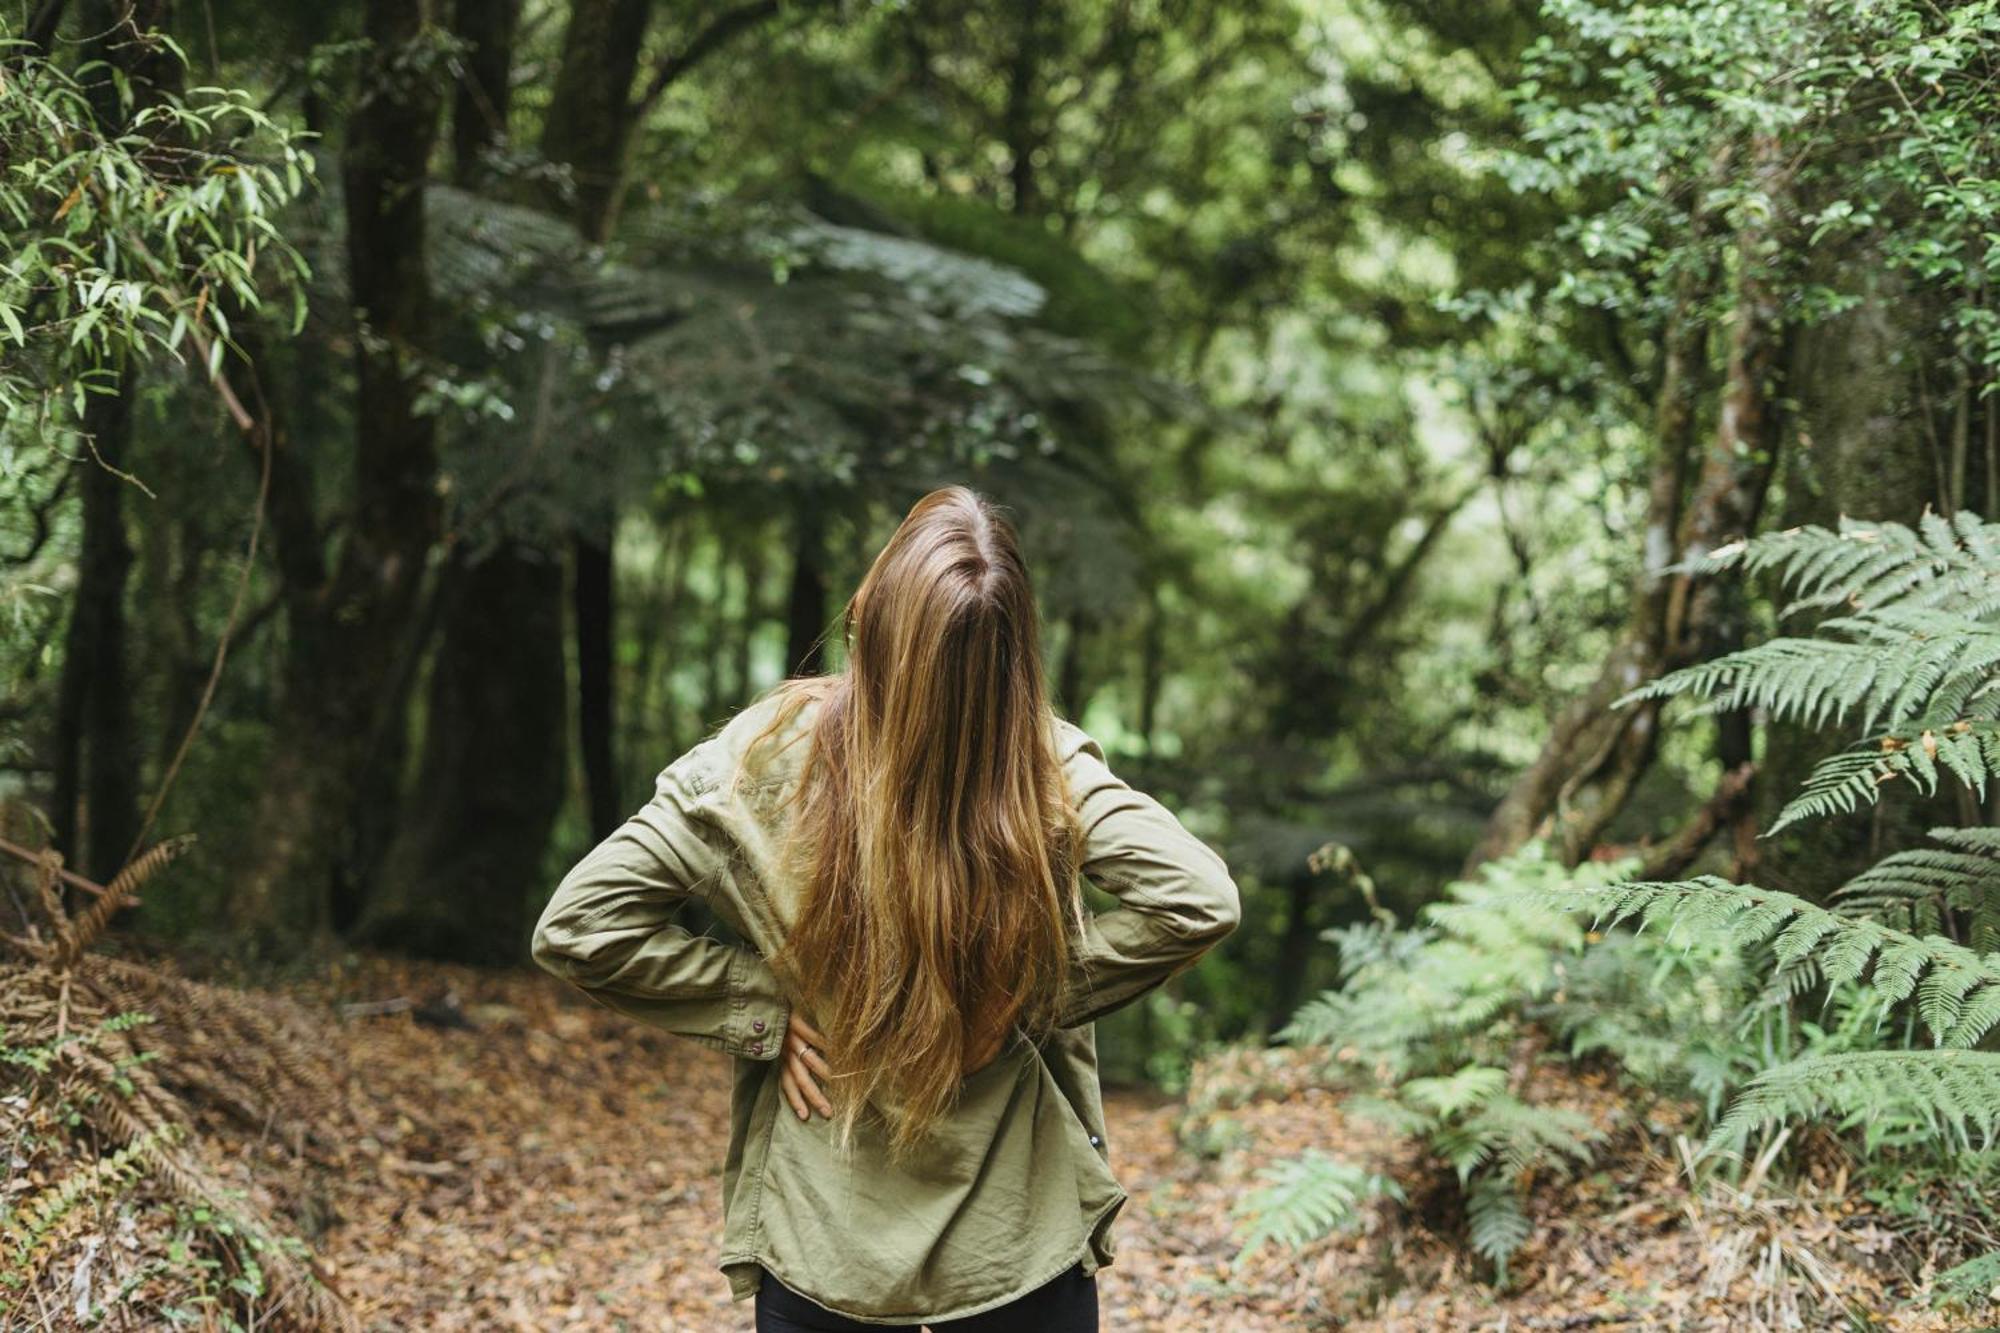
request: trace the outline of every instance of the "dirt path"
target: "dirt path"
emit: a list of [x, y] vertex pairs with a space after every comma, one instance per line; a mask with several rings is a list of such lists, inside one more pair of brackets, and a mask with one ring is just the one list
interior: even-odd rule
[[[1871, 1327], [1926, 1331], [1956, 1326], [1888, 1299], [1881, 1260], [1889, 1238], [1879, 1221], [1839, 1200], [1752, 1200], [1737, 1208], [1689, 1198], [1656, 1130], [1584, 1177], [1536, 1195], [1536, 1241], [1517, 1259], [1523, 1285], [1501, 1296], [1454, 1239], [1456, 1195], [1394, 1140], [1342, 1115], [1337, 1099], [1310, 1085], [1303, 1061], [1287, 1053], [1243, 1051], [1205, 1066], [1200, 1097], [1219, 1100], [1182, 1135], [1183, 1105], [1116, 1091], [1108, 1100], [1113, 1166], [1132, 1197], [1115, 1231], [1118, 1259], [1099, 1279], [1106, 1333], [1264, 1333], [1335, 1328], [1400, 1333], [1583, 1328], [1725, 1330], [1835, 1327], [1799, 1304], [1794, 1273], [1773, 1289], [1760, 1259], [1776, 1244], [1811, 1260]], [[674, 1330], [733, 1333], [750, 1327], [750, 1308], [732, 1305], [713, 1262], [720, 1222], [717, 1174], [726, 1138], [728, 1061], [597, 1007], [539, 974], [479, 972], [367, 959], [303, 997], [325, 1014], [331, 1001], [455, 992], [469, 1027], [432, 1027], [405, 1013], [329, 1026], [352, 1069], [358, 1161], [317, 1189], [271, 1191], [311, 1202], [299, 1215], [332, 1276], [372, 1330]], [[1271, 1251], [1234, 1270], [1234, 1208], [1263, 1165], [1311, 1146], [1394, 1175], [1412, 1192], [1407, 1207], [1297, 1253]], [[1606, 1078], [1576, 1080], [1555, 1091], [1608, 1128], [1624, 1119], [1624, 1097]]]
[[[482, 973], [369, 960], [337, 986], [343, 997], [429, 994], [449, 984], [474, 1027], [435, 1028], [403, 1015], [352, 1020], [342, 1034], [354, 1069], [362, 1154], [380, 1166], [338, 1183], [329, 1201], [338, 1223], [318, 1241], [328, 1266], [372, 1329], [686, 1330], [719, 1333], [748, 1327], [749, 1308], [730, 1306], [725, 1282], [712, 1266], [720, 1215], [717, 1179], [727, 1127], [728, 1061], [595, 1007], [537, 975]], [[1233, 1253], [1223, 1189], [1173, 1147], [1174, 1106], [1137, 1094], [1114, 1095], [1109, 1104], [1115, 1168], [1134, 1196], [1116, 1231], [1120, 1260], [1100, 1281], [1107, 1329], [1268, 1330], [1298, 1327], [1294, 1292], [1226, 1289], [1226, 1262]]]

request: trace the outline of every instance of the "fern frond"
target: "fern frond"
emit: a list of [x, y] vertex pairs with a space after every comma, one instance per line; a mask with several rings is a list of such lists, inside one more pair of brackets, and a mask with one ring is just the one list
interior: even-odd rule
[[1919, 1127], [1928, 1136], [1962, 1150], [1991, 1145], [2000, 1122], [2000, 1054], [1953, 1049], [1915, 1052], [1883, 1051], [1805, 1057], [1767, 1070], [1749, 1084], [1709, 1136], [1710, 1148], [1741, 1142], [1754, 1130], [1772, 1124], [1807, 1118], [1833, 1118], [1845, 1127], [1867, 1123], [1879, 1130], [1884, 1121], [1899, 1120]]
[[1476, 1181], [1468, 1193], [1466, 1204], [1469, 1242], [1474, 1251], [1495, 1264], [1501, 1284], [1506, 1282], [1506, 1263], [1532, 1236], [1532, 1226], [1519, 1191], [1513, 1182], [1505, 1177], [1491, 1176]]
[[1301, 1156], [1260, 1170], [1258, 1176], [1267, 1183], [1246, 1195], [1234, 1209], [1244, 1220], [1241, 1230], [1244, 1242], [1233, 1262], [1240, 1265], [1270, 1242], [1295, 1249], [1354, 1224], [1364, 1203], [1381, 1196], [1401, 1200], [1404, 1194], [1394, 1181], [1314, 1149]]
[[2000, 660], [2000, 628], [1945, 611], [1892, 609], [1830, 619], [1820, 627], [1820, 637], [1783, 637], [1671, 672], [1632, 691], [1626, 701], [1694, 694], [1710, 698], [1712, 711], [1763, 709], [1778, 719], [1820, 728], [1856, 720], [1864, 730], [1873, 730], [1882, 721], [1923, 715], [1993, 717], [1994, 701], [1987, 687]]
[[1938, 1274], [1935, 1280], [1934, 1304], [1984, 1307], [1995, 1300], [1995, 1293], [2000, 1291], [2000, 1250], [1981, 1255]]
[[1787, 893], [1733, 884], [1713, 876], [1677, 883], [1640, 882], [1547, 891], [1548, 902], [1590, 912], [1609, 925], [1632, 920], [1665, 929], [1669, 941], [1682, 934], [1718, 937], [1743, 947], [1768, 943], [1780, 965], [1812, 958], [1826, 983], [1860, 982], [1892, 1003], [1914, 998], [1920, 1015], [1939, 1046], [1970, 1047], [2000, 1022], [2000, 1012], [1986, 1004], [1986, 993], [2000, 986], [2000, 958], [1982, 955], [1939, 936], [1917, 936], [1872, 920], [1848, 918]]
[[1587, 1116], [1564, 1107], [1527, 1103], [1501, 1090], [1483, 1100], [1476, 1110], [1432, 1134], [1432, 1146], [1452, 1167], [1464, 1184], [1477, 1172], [1489, 1168], [1512, 1180], [1524, 1180], [1536, 1170], [1571, 1160], [1587, 1160], [1601, 1135]]
[[1859, 609], [1952, 606], [1982, 619], [2000, 610], [2000, 526], [1962, 510], [1948, 519], [1928, 513], [1917, 529], [1895, 523], [1842, 520], [1837, 531], [1811, 525], [1766, 535], [1714, 552], [1695, 572], [1714, 572], [1738, 566], [1751, 573], [1776, 572], [1796, 599], [1783, 613], [1840, 605]]
[[1439, 1118], [1451, 1118], [1481, 1105], [1504, 1091], [1507, 1081], [1506, 1070], [1489, 1066], [1469, 1065], [1448, 1076], [1410, 1079], [1402, 1085], [1402, 1096]]
[[1928, 835], [1943, 848], [1917, 848], [1891, 854], [1838, 888], [1831, 899], [1844, 914], [1866, 916], [1919, 933], [1940, 931], [1947, 911], [1962, 914], [1970, 928], [1971, 944], [1984, 953], [2000, 948], [2000, 829], [1943, 827], [1930, 830]]
[[1941, 774], [1948, 770], [1983, 800], [1989, 781], [2000, 772], [2000, 725], [1993, 721], [1953, 718], [1930, 724], [1899, 725], [1882, 736], [1818, 762], [1797, 795], [1784, 808], [1763, 836], [1769, 836], [1792, 824], [1833, 813], [1850, 813], [1876, 802], [1886, 784], [1903, 778], [1925, 795], [1935, 794]]

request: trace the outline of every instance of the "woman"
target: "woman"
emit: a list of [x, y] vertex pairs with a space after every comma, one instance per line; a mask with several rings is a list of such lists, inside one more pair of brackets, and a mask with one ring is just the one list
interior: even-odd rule
[[[846, 609], [849, 663], [842, 675], [787, 681], [660, 773], [653, 798], [564, 877], [533, 935], [536, 961], [614, 1009], [735, 1056], [731, 1139], [723, 1169], [723, 1268], [737, 1301], [755, 1296], [758, 1333], [929, 1326], [936, 1330], [1096, 1330], [1095, 1271], [1111, 1260], [1109, 1225], [1126, 1197], [1108, 1170], [1092, 1022], [1187, 967], [1237, 924], [1239, 895], [1222, 861], [1156, 802], [1112, 776], [1099, 746], [1046, 703], [1032, 588], [1011, 526], [973, 492], [953, 486], [924, 497], [891, 537]], [[689, 934], [673, 917], [688, 897], [699, 897], [748, 947]], [[1079, 874], [1119, 899], [1118, 908], [1087, 915], [1079, 898]]]

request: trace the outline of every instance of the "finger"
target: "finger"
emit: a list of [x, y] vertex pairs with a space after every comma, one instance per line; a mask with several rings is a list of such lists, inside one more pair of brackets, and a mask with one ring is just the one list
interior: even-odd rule
[[780, 1073], [781, 1092], [799, 1119], [803, 1121], [809, 1118], [809, 1113], [805, 1104], [796, 1087], [789, 1064], [787, 1064]]
[[810, 1073], [804, 1070], [800, 1070], [794, 1073], [794, 1079], [809, 1102], [825, 1117], [832, 1118], [834, 1113], [831, 1104]]
[[830, 1068], [819, 1052], [801, 1042], [796, 1055], [809, 1072], [818, 1078], [831, 1078]]
[[824, 1036], [794, 1010], [790, 1022], [791, 1030], [814, 1047], [823, 1048], [828, 1044]]
[[813, 1072], [794, 1051], [787, 1051], [786, 1064], [793, 1085], [804, 1099], [828, 1118], [832, 1117], [833, 1109], [829, 1100], [822, 1091]]

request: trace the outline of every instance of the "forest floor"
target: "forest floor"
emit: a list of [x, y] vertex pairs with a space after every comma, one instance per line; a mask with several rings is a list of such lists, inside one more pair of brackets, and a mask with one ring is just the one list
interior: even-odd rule
[[[292, 992], [324, 1025], [328, 1056], [349, 1069], [354, 1154], [341, 1172], [283, 1170], [278, 1149], [217, 1125], [238, 1185], [309, 1234], [324, 1269], [370, 1330], [679, 1330], [724, 1333], [749, 1326], [712, 1262], [720, 1221], [717, 1174], [727, 1131], [728, 1061], [594, 1006], [537, 973], [486, 972], [364, 957], [338, 974]], [[1099, 1276], [1107, 1331], [1425, 1330], [1846, 1328], [1947, 1329], [1937, 1316], [1894, 1312], [1890, 1232], [1840, 1191], [1823, 1198], [1691, 1198], [1667, 1152], [1640, 1145], [1536, 1200], [1538, 1240], [1517, 1260], [1515, 1289], [1499, 1296], [1454, 1241], [1449, 1190], [1425, 1188], [1426, 1170], [1394, 1140], [1344, 1119], [1335, 1098], [1307, 1086], [1291, 1053], [1240, 1052], [1204, 1067], [1196, 1084], [1206, 1112], [1157, 1095], [1113, 1090], [1108, 1099], [1113, 1165], [1133, 1196], [1116, 1227], [1117, 1262]], [[1256, 1167], [1310, 1145], [1389, 1172], [1403, 1182], [1410, 1202], [1377, 1210], [1364, 1230], [1293, 1253], [1268, 1250], [1236, 1268], [1233, 1205], [1254, 1182]], [[333, 1004], [398, 997], [426, 1010], [340, 1019]], [[1568, 1103], [1616, 1119], [1615, 1091], [1582, 1081]]]

